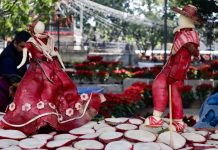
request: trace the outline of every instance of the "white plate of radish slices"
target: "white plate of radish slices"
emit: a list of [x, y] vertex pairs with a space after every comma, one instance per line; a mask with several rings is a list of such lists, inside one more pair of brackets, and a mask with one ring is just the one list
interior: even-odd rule
[[152, 142], [156, 140], [156, 136], [152, 133], [147, 131], [139, 130], [128, 130], [130, 131], [126, 131], [124, 134], [125, 139], [126, 139], [131, 142]]
[[123, 135], [123, 133], [119, 132], [104, 132], [106, 133], [102, 133], [99, 137], [99, 140], [103, 142], [104, 143], [109, 143], [113, 141], [117, 141], [121, 139], [122, 139]]

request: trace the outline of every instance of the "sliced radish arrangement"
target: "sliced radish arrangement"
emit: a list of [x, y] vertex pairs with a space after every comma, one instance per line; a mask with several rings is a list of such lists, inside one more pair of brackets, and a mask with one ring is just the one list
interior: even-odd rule
[[86, 124], [81, 127], [89, 128], [93, 128], [95, 124], [96, 126], [97, 122], [93, 121], [91, 121]]
[[100, 130], [98, 129], [105, 127], [109, 127], [111, 126], [105, 123], [102, 123], [94, 125], [94, 129], [96, 130]]
[[98, 141], [94, 140], [82, 140], [74, 143], [74, 147], [78, 149], [93, 150], [100, 150], [104, 149], [104, 145]]
[[46, 145], [46, 147], [50, 149], [57, 148], [62, 146], [66, 146], [72, 143], [72, 140], [70, 139], [59, 139], [57, 140], [49, 141]]
[[123, 133], [117, 132], [104, 132], [106, 133], [102, 133], [99, 137], [99, 140], [105, 143], [110, 143], [108, 142], [116, 141], [122, 139]]
[[105, 121], [106, 122], [111, 125], [116, 125], [127, 122], [128, 120], [128, 118], [106, 118]]
[[178, 150], [193, 150], [193, 147], [186, 147], [184, 148]]
[[211, 140], [218, 140], [218, 134], [217, 133], [215, 134], [211, 134], [210, 137]]
[[74, 135], [78, 135], [78, 136], [87, 134], [91, 133], [94, 133], [95, 131], [96, 130], [89, 128], [85, 128], [81, 127], [79, 128], [73, 129], [68, 132]]
[[97, 130], [96, 132], [100, 133], [109, 132], [116, 131], [116, 128], [114, 127], [108, 126], [104, 126], [106, 127], [103, 127]]
[[167, 145], [162, 143], [158, 143], [160, 147], [161, 150], [174, 150], [172, 148]]
[[158, 134], [159, 132], [168, 128], [168, 125], [164, 125], [164, 126], [156, 128], [148, 127], [144, 124], [142, 124], [139, 126], [139, 130], [142, 130], [151, 132], [155, 134]]
[[92, 133], [80, 136], [79, 139], [82, 140], [94, 140], [98, 138], [98, 136], [102, 133], [97, 133], [99, 132], [96, 133]]
[[72, 141], [78, 138], [77, 137], [77, 136], [70, 134], [59, 134], [54, 136], [54, 140], [68, 139], [71, 139]]
[[208, 131], [202, 131], [204, 130], [200, 131], [195, 131], [192, 133], [196, 133], [201, 135], [205, 137], [206, 137], [210, 134], [209, 133]]
[[58, 148], [55, 150], [78, 150], [78, 149], [71, 147], [66, 146]]
[[151, 142], [149, 143], [138, 143], [134, 144], [134, 146], [133, 150], [161, 150], [160, 145], [159, 147], [158, 143]]
[[195, 132], [196, 131], [195, 128], [191, 127], [186, 127], [184, 130], [184, 132]]
[[205, 144], [213, 145], [218, 146], [218, 141], [216, 140], [207, 140], [207, 142]]
[[34, 138], [26, 138], [28, 139], [24, 139], [19, 142], [19, 146], [22, 148], [26, 149], [30, 149], [43, 148], [46, 144], [47, 143], [46, 140], [42, 140]]
[[137, 126], [132, 124], [127, 123], [125, 124], [120, 124], [116, 126], [117, 130], [121, 131], [134, 130], [138, 128]]
[[[186, 139], [178, 133], [176, 132], [172, 132], [172, 136], [173, 142], [172, 141], [173, 147], [171, 148], [176, 149], [182, 148], [184, 147], [186, 143]], [[166, 132], [164, 132], [159, 135], [157, 140], [160, 142], [164, 143], [165, 144], [170, 145], [170, 132], [168, 131]]]
[[0, 148], [7, 148], [11, 146], [14, 146], [19, 144], [19, 141], [10, 139], [0, 139]]
[[194, 143], [193, 144], [194, 149], [204, 150], [210, 148], [217, 148], [214, 146], [206, 144]]
[[18, 140], [23, 139], [27, 137], [24, 133], [18, 130], [0, 130], [0, 138], [5, 138], [14, 139]]
[[147, 131], [139, 130], [128, 130], [130, 131], [126, 131], [124, 134], [125, 137], [128, 141], [133, 142], [152, 142], [156, 140], [156, 136], [152, 133]]
[[47, 134], [34, 134], [36, 135], [32, 135], [32, 137], [37, 139], [44, 140], [49, 140], [53, 138], [53, 135]]
[[126, 141], [116, 141], [114, 142], [110, 142], [110, 143], [106, 145], [105, 150], [130, 150], [132, 148], [132, 144]]
[[132, 124], [139, 125], [143, 124], [143, 121], [140, 119], [132, 118], [127, 121]]
[[20, 147], [16, 146], [10, 146], [10, 147], [2, 149], [3, 150], [22, 150]]
[[206, 142], [206, 138], [204, 136], [194, 133], [182, 133], [181, 135], [186, 138], [187, 141], [191, 143], [202, 143]]

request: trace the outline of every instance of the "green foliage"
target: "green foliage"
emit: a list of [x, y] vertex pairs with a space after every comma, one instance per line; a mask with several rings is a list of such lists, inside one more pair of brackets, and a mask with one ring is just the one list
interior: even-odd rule
[[2, 13], [0, 15], [0, 27], [1, 25], [0, 31], [0, 35], [3, 39], [7, 36], [9, 36], [13, 35], [16, 30], [21, 30], [26, 28], [26, 27], [32, 20], [33, 15], [40, 15], [43, 19], [44, 20], [50, 20], [48, 19], [54, 9], [53, 10], [53, 5], [56, 0], [5, 0], [0, 2], [2, 7], [1, 9]]

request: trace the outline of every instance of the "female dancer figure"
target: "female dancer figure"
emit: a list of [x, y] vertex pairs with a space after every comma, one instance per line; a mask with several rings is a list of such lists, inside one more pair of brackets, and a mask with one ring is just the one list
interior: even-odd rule
[[0, 123], [0, 127], [6, 129], [16, 129], [22, 131], [27, 134], [33, 134], [41, 127], [48, 125], [59, 131], [67, 131], [80, 126], [92, 119], [97, 113], [101, 102], [105, 101], [104, 95], [95, 93], [78, 95], [76, 87], [66, 73], [62, 70], [61, 65], [64, 69], [64, 66], [60, 56], [57, 50], [54, 46], [54, 42], [51, 36], [44, 34], [45, 26], [42, 22], [37, 20], [38, 21], [33, 22], [29, 29], [32, 35], [32, 37], [28, 40], [23, 52], [23, 58], [21, 64], [17, 67], [19, 68], [25, 63], [28, 51], [30, 55], [30, 65], [19, 86], [16, 92], [14, 100], [9, 106], [4, 117]]

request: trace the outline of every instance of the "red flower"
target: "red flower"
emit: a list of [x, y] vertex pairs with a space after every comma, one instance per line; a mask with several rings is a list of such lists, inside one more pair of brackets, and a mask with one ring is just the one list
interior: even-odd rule
[[187, 93], [191, 91], [192, 91], [192, 86], [190, 85], [185, 85], [182, 90], [182, 93]]
[[103, 57], [101, 56], [96, 55], [98, 56], [89, 56], [91, 55], [87, 56], [87, 60], [90, 62], [97, 62], [102, 61]]

